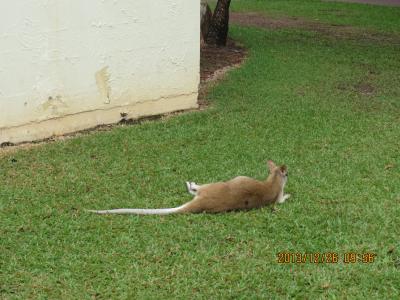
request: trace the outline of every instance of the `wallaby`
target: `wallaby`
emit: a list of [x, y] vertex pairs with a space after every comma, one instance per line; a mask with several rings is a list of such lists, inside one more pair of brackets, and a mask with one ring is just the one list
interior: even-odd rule
[[181, 206], [173, 208], [151, 209], [123, 209], [101, 210], [88, 210], [98, 214], [127, 214], [150, 215], [162, 215], [182, 213], [202, 213], [200, 212], [215, 213], [236, 210], [246, 210], [261, 207], [272, 203], [274, 208], [276, 203], [282, 203], [291, 196], [288, 194], [284, 195], [284, 188], [287, 181], [288, 174], [286, 165], [276, 166], [274, 162], [269, 159], [268, 164], [270, 173], [265, 181], [260, 181], [244, 176], [239, 176], [226, 182], [220, 182], [201, 185], [198, 185], [193, 182], [186, 182], [186, 186], [189, 193], [195, 196], [192, 200]]

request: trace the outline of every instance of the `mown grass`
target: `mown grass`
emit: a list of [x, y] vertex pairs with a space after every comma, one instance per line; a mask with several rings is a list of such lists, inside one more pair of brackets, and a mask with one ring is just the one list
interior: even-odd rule
[[232, 2], [232, 9], [236, 11], [255, 11], [264, 13], [269, 16], [274, 17], [288, 16], [293, 17], [303, 17], [309, 20], [320, 21], [324, 23], [340, 25], [349, 25], [386, 32], [399, 33], [400, 27], [398, 20], [400, 17], [400, 12], [398, 7], [392, 7], [355, 3], [347, 3], [336, 1], [306, 0], [282, 0], [276, 1], [254, 0], [237, 0]]
[[[0, 159], [0, 292], [1, 298], [99, 299], [120, 298], [243, 298], [340, 298], [394, 299], [400, 297], [400, 228], [400, 153], [400, 73], [399, 44], [382, 43], [375, 40], [331, 37], [318, 33], [292, 29], [272, 30], [232, 26], [231, 35], [249, 48], [249, 57], [241, 68], [233, 71], [209, 93], [211, 107], [204, 111], [188, 113], [169, 119], [114, 129], [4, 155]], [[189, 200], [182, 183], [188, 179], [203, 183], [244, 175], [260, 178], [266, 177], [266, 158], [289, 165], [289, 180], [286, 191], [293, 195], [275, 214], [268, 209], [212, 215], [202, 214], [159, 217], [115, 216], [99, 216], [86, 213], [85, 208], [148, 207], [172, 207]], [[277, 253], [284, 251], [300, 253], [335, 252], [339, 254], [339, 263], [303, 263], [277, 264]], [[343, 255], [348, 252], [377, 254], [373, 263], [343, 263]], [[382, 18], [390, 17], [393, 8], [382, 9]], [[365, 83], [370, 87], [366, 92], [361, 86]], [[253, 6], [262, 1], [247, 1]], [[321, 4], [309, 2], [310, 7]], [[281, 4], [282, 14], [287, 7]], [[353, 5], [340, 4], [350, 9]]]

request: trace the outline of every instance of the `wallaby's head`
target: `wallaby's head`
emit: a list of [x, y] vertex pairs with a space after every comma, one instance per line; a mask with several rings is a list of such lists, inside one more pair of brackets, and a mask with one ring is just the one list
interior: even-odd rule
[[288, 175], [287, 166], [285, 165], [278, 166], [271, 160], [269, 160], [268, 163], [268, 167], [272, 176], [276, 176], [279, 178], [281, 178], [284, 184], [286, 183]]

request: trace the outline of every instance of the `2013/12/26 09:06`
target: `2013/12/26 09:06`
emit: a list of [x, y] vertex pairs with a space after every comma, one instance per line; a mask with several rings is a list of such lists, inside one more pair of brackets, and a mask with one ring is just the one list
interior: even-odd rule
[[282, 264], [297, 263], [335, 263], [373, 263], [377, 255], [371, 252], [360, 253], [354, 252], [348, 252], [341, 254], [334, 252], [317, 252], [311, 253], [289, 252], [278, 252], [277, 255], [277, 262]]

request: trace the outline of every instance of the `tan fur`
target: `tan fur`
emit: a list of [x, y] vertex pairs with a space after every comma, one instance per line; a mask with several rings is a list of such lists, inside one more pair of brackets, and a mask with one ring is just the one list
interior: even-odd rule
[[258, 208], [269, 204], [273, 204], [277, 202], [279, 197], [283, 195], [283, 191], [285, 180], [286, 166], [276, 167], [274, 164], [271, 168], [271, 173], [265, 181], [260, 181], [244, 176], [240, 176], [226, 182], [221, 182], [204, 185], [200, 187], [195, 198], [179, 211], [183, 213], [191, 213], [208, 212], [212, 213], [248, 209]]
[[134, 209], [92, 210], [90, 211], [100, 214], [153, 214], [160, 215], [182, 213], [202, 213], [200, 212], [215, 213], [236, 210], [246, 210], [261, 207], [270, 204], [282, 203], [291, 195], [284, 195], [284, 189], [287, 179], [287, 167], [284, 165], [280, 166], [276, 166], [274, 162], [268, 160], [268, 165], [270, 173], [265, 181], [259, 181], [248, 177], [242, 176], [237, 177], [226, 182], [220, 182], [202, 185], [198, 187], [197, 191], [192, 191], [195, 195], [193, 200], [179, 207], [163, 209]]

